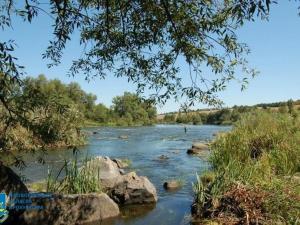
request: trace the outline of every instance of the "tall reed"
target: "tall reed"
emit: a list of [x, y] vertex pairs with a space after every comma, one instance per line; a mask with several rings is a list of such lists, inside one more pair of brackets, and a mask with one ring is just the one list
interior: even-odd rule
[[[46, 190], [49, 192], [69, 194], [79, 194], [97, 192], [101, 192], [100, 172], [99, 168], [96, 169], [89, 163], [91, 159], [87, 157], [83, 160], [79, 168], [79, 162], [76, 154], [74, 159], [70, 161], [65, 160], [64, 164], [54, 177], [53, 170], [48, 169], [48, 174], [46, 182]], [[65, 176], [61, 179], [63, 172]]]

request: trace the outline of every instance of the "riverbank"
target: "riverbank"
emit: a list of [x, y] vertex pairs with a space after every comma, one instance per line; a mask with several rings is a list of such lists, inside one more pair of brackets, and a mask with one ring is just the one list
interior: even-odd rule
[[119, 124], [115, 122], [108, 122], [106, 123], [100, 122], [89, 120], [85, 120], [82, 126], [82, 128], [89, 128], [106, 127], [125, 127], [123, 128], [130, 127], [138, 127], [149, 126], [153, 126], [157, 124], [157, 123], [153, 121], [153, 122], [147, 124], [141, 123], [134, 123], [129, 125], [125, 124]]
[[235, 126], [232, 131], [217, 137], [215, 141], [210, 145], [212, 152], [210, 159], [212, 170], [197, 177], [197, 182], [194, 186], [195, 198], [192, 208], [194, 219], [202, 224], [296, 224], [300, 223], [300, 179], [299, 175], [300, 169], [300, 140], [299, 136], [300, 130], [300, 119], [290, 114], [274, 113], [268, 113], [259, 111], [245, 115]]

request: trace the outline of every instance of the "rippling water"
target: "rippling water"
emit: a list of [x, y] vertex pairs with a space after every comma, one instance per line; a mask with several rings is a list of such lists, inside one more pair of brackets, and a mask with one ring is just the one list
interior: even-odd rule
[[[157, 189], [159, 200], [155, 206], [123, 208], [122, 213], [122, 217], [108, 224], [121, 225], [174, 225], [189, 224], [189, 220], [190, 206], [193, 200], [192, 189], [192, 183], [195, 179], [195, 174], [200, 173], [209, 168], [208, 162], [198, 157], [187, 155], [186, 150], [191, 147], [193, 142], [211, 140], [215, 132], [230, 130], [229, 126], [187, 126], [187, 133], [185, 134], [183, 125], [155, 125], [157, 126], [124, 128], [109, 128], [104, 127], [87, 129], [90, 131], [97, 131], [98, 133], [90, 136], [88, 145], [80, 149], [79, 157], [84, 158], [87, 154], [92, 157], [97, 155], [119, 158], [128, 158], [132, 163], [130, 170], [136, 171], [138, 175], [147, 176]], [[25, 160], [28, 166], [23, 172], [30, 181], [40, 180], [46, 178], [48, 166], [54, 166], [57, 170], [63, 164], [64, 160], [72, 157], [72, 150], [56, 150], [54, 151], [49, 151], [45, 157], [47, 163], [42, 165], [34, 161], [32, 155], [26, 155]], [[183, 180], [184, 186], [179, 191], [173, 192], [168, 192], [163, 189], [163, 182], [173, 178]], [[162, 154], [170, 158], [166, 160], [158, 160]], [[122, 135], [126, 135], [129, 139], [118, 139]]]

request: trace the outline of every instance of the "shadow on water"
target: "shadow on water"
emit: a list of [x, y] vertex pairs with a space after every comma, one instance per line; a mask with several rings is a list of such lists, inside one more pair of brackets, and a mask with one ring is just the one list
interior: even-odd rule
[[125, 221], [131, 220], [133, 217], [137, 219], [143, 218], [147, 216], [154, 208], [155, 210], [156, 205], [154, 204], [147, 204], [143, 205], [137, 205], [125, 206], [120, 208], [121, 214], [121, 218]]

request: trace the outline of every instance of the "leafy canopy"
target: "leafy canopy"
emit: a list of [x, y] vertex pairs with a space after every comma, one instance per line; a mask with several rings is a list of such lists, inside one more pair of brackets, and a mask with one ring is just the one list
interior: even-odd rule
[[[75, 60], [69, 71], [71, 76], [82, 72], [88, 80], [96, 76], [104, 79], [110, 71], [117, 77], [127, 77], [129, 81], [137, 84], [137, 91], [142, 92], [146, 89], [152, 90], [152, 99], [163, 102], [172, 96], [176, 98], [186, 96], [190, 103], [199, 101], [210, 104], [216, 104], [220, 102], [215, 93], [225, 88], [228, 81], [239, 78], [242, 82], [242, 89], [247, 82], [247, 74], [255, 75], [255, 70], [249, 69], [245, 56], [249, 51], [246, 45], [238, 41], [235, 31], [245, 22], [253, 20], [257, 17], [266, 18], [272, 0], [247, 0], [243, 1], [233, 0], [138, 0], [134, 1], [128, 0], [121, 1], [115, 0], [51, 0], [47, 2], [36, 0], [15, 1], [11, 0], [3, 0], [0, 4], [0, 25], [3, 30], [12, 26], [12, 20], [16, 17], [21, 17], [26, 22], [30, 22], [41, 14], [46, 14], [52, 18], [53, 36], [49, 41], [49, 45], [45, 52], [43, 57], [51, 60], [49, 66], [61, 64], [62, 55], [68, 41], [70, 41], [74, 32], [80, 32], [80, 43], [84, 52], [81, 57]], [[7, 94], [6, 87], [9, 82], [19, 82], [23, 67], [19, 66], [13, 54], [14, 40], [0, 40], [0, 71], [6, 76], [0, 80], [2, 90], [0, 101], [5, 104]], [[190, 74], [184, 74], [192, 79], [190, 84], [185, 84], [180, 73], [180, 66], [178, 61], [181, 57], [190, 66]], [[235, 77], [236, 71], [243, 72], [243, 77]], [[204, 73], [204, 68], [208, 68], [211, 72]]]

